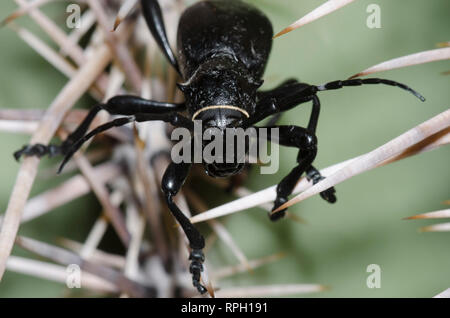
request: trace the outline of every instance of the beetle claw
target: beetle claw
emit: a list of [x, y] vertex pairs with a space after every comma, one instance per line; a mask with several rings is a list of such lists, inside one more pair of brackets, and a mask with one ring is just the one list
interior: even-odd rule
[[320, 196], [326, 201], [332, 204], [333, 202], [334, 204], [337, 200], [337, 199], [335, 195], [336, 191], [334, 187], [332, 187], [320, 193]]
[[26, 145], [24, 146], [13, 154], [16, 161], [19, 161], [22, 156], [36, 156], [40, 158], [46, 155], [48, 155], [51, 157], [55, 155], [60, 153], [60, 147], [53, 145], [45, 146], [47, 145], [39, 144], [35, 144], [33, 145]]
[[[334, 203], [338, 200], [337, 199], [335, 195], [336, 191], [334, 187], [332, 187], [320, 192], [320, 196], [326, 201], [330, 203]], [[314, 185], [321, 181], [325, 179], [325, 177], [320, 174], [320, 172], [314, 169], [307, 173], [307, 179], [311, 181], [312, 181], [313, 185]]]
[[269, 213], [269, 217], [271, 221], [276, 221], [284, 217], [286, 213], [287, 209], [288, 208], [275, 212], [277, 213], [274, 213], [272, 212], [289, 200], [286, 198], [281, 197], [277, 197], [275, 201], [274, 206], [272, 210], [273, 211]]
[[208, 290], [200, 283], [201, 273], [203, 270], [204, 255], [201, 249], [193, 249], [190, 254], [189, 259], [191, 262], [189, 270], [192, 275], [192, 278], [193, 284], [201, 294], [205, 294]]

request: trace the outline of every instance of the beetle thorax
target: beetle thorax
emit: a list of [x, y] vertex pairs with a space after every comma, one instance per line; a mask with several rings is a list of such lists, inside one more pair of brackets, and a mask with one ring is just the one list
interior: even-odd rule
[[221, 113], [240, 113], [239, 117], [248, 117], [253, 114], [256, 101], [256, 90], [261, 85], [261, 81], [254, 80], [243, 64], [229, 57], [220, 56], [212, 58], [205, 62], [198, 68], [187, 82], [178, 85], [185, 95], [187, 107], [193, 119], [200, 119], [204, 113], [214, 110]]

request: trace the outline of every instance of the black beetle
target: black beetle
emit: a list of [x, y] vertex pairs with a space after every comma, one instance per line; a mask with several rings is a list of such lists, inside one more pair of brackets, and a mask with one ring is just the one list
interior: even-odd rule
[[[385, 84], [402, 88], [412, 93], [423, 101], [424, 97], [405, 85], [390, 80], [373, 78], [336, 81], [317, 86], [299, 82], [293, 79], [287, 81], [272, 90], [258, 92], [271, 48], [273, 34], [272, 25], [266, 16], [257, 9], [239, 0], [213, 0], [201, 1], [184, 10], [179, 23], [177, 43], [178, 49], [176, 56], [172, 51], [167, 38], [160, 8], [157, 0], [141, 0], [142, 11], [151, 32], [164, 54], [183, 80], [178, 86], [185, 96], [185, 102], [178, 104], [147, 100], [134, 96], [115, 96], [106, 103], [94, 107], [76, 130], [60, 145], [29, 145], [14, 153], [17, 160], [23, 155], [36, 156], [63, 154], [65, 157], [60, 170], [84, 142], [95, 135], [112, 127], [121, 126], [134, 121], [162, 120], [176, 127], [184, 127], [192, 131], [194, 119], [202, 121], [204, 129], [215, 128], [222, 130], [239, 127], [247, 128], [274, 114], [267, 126], [279, 128], [279, 145], [298, 148], [297, 166], [278, 184], [274, 209], [285, 203], [303, 173], [315, 184], [323, 178], [313, 164], [317, 151], [317, 139], [315, 134], [320, 108], [316, 92], [366, 84]], [[190, 243], [190, 271], [193, 276], [193, 284], [201, 294], [207, 290], [199, 283], [204, 261], [204, 238], [174, 203], [173, 198], [180, 190], [193, 164], [185, 162], [177, 163], [172, 162], [167, 169], [162, 180], [162, 190], [172, 213], [182, 227]], [[312, 100], [312, 111], [307, 128], [295, 126], [274, 126], [280, 113]], [[214, 177], [223, 177], [233, 175], [241, 171], [243, 164], [236, 160], [230, 163], [205, 163], [205, 172]], [[95, 116], [102, 108], [111, 114], [128, 116], [111, 121], [86, 134], [88, 128]], [[331, 203], [336, 201], [334, 187], [321, 193], [322, 198]], [[270, 215], [273, 221], [283, 216], [285, 211]], [[181, 115], [186, 110], [190, 118]]]

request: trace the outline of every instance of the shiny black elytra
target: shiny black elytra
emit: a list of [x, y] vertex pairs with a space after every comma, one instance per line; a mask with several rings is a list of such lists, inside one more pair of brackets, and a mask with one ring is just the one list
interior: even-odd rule
[[[264, 14], [255, 8], [238, 0], [215, 0], [201, 1], [186, 9], [179, 22], [177, 43], [178, 49], [176, 56], [172, 51], [167, 38], [160, 7], [157, 0], [141, 0], [142, 11], [153, 36], [170, 63], [185, 82], [177, 85], [185, 97], [185, 102], [178, 104], [147, 100], [134, 96], [115, 96], [106, 103], [94, 107], [76, 130], [60, 145], [29, 145], [14, 154], [17, 160], [23, 155], [32, 156], [54, 155], [61, 154], [65, 156], [60, 170], [84, 142], [100, 132], [135, 121], [139, 122], [161, 120], [178, 127], [193, 129], [193, 119], [202, 121], [204, 130], [212, 127], [221, 129], [241, 127], [245, 129], [272, 115], [267, 128], [279, 128], [279, 144], [299, 149], [296, 166], [278, 185], [274, 209], [285, 203], [303, 173], [315, 184], [323, 178], [313, 164], [317, 151], [317, 139], [315, 134], [320, 108], [316, 92], [366, 84], [385, 84], [399, 87], [412, 93], [423, 101], [421, 95], [405, 85], [391, 80], [373, 78], [336, 81], [318, 86], [301, 83], [294, 79], [288, 80], [272, 90], [257, 92], [263, 82], [262, 78], [271, 48], [273, 32], [271, 23]], [[200, 281], [204, 258], [204, 238], [175, 204], [173, 198], [180, 190], [191, 168], [191, 163], [171, 163], [164, 174], [161, 187], [170, 210], [185, 232], [190, 244], [190, 271], [193, 276], [193, 284], [201, 294], [207, 291]], [[307, 128], [292, 125], [284, 126], [274, 126], [281, 113], [307, 101], [312, 101], [312, 111]], [[214, 177], [225, 177], [239, 173], [243, 166], [237, 159], [235, 163], [222, 163], [204, 164], [206, 173]], [[88, 127], [101, 108], [112, 114], [125, 116], [103, 125], [86, 134]], [[331, 203], [336, 201], [334, 187], [321, 193], [322, 198]], [[277, 220], [285, 215], [285, 210], [271, 216], [271, 220]], [[190, 118], [180, 115], [184, 111], [188, 111]]]

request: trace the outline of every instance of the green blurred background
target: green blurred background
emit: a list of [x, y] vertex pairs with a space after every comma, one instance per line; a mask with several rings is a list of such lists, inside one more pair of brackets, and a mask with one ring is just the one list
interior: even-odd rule
[[[293, 283], [320, 283], [330, 287], [329, 291], [311, 295], [315, 297], [430, 297], [450, 287], [450, 254], [448, 248], [449, 233], [419, 233], [418, 228], [438, 221], [405, 221], [401, 218], [416, 214], [445, 208], [441, 202], [450, 199], [450, 147], [444, 147], [358, 176], [337, 186], [338, 203], [330, 205], [316, 196], [290, 209], [308, 222], [303, 225], [287, 220], [271, 224], [263, 210], [256, 209], [231, 216], [226, 220], [226, 226], [250, 260], [283, 251], [287, 254], [284, 259], [257, 270], [252, 274], [241, 274], [223, 282], [222, 286]], [[293, 77], [312, 84], [319, 84], [347, 77], [377, 63], [396, 57], [435, 48], [436, 43], [450, 40], [450, 2], [446, 0], [423, 1], [419, 0], [359, 0], [335, 13], [275, 40], [266, 75], [264, 88], [270, 88], [285, 79]], [[425, 104], [400, 89], [380, 85], [351, 88], [321, 93], [322, 110], [318, 128], [319, 150], [315, 165], [322, 168], [369, 151], [448, 108], [450, 77], [440, 74], [450, 69], [448, 60], [381, 73], [375, 75], [404, 83], [419, 91], [428, 99]], [[46, 108], [66, 82], [65, 78], [23, 43], [12, 30], [3, 27], [0, 31], [0, 108]], [[85, 196], [19, 228], [20, 234], [53, 243], [57, 237], [63, 236], [82, 241], [100, 211], [94, 196]], [[67, 289], [59, 284], [8, 272], [0, 284], [0, 297], [57, 297], [67, 295]], [[271, 18], [276, 32], [309, 12], [323, 2], [314, 0], [252, 0]], [[13, 159], [11, 154], [28, 141], [30, 137], [0, 133], [1, 157], [0, 212], [6, 209], [19, 165]], [[257, 190], [277, 183], [295, 164], [296, 150], [282, 149], [280, 171], [275, 175], [259, 175], [255, 169], [247, 182], [250, 189]], [[224, 246], [218, 242], [207, 255], [213, 265], [237, 262]], [[311, 106], [305, 105], [284, 115], [281, 122], [302, 125], [307, 123]], [[366, 26], [367, 6], [376, 2], [381, 8], [381, 29], [370, 29]], [[366, 285], [368, 264], [378, 264], [381, 268], [381, 289], [369, 289]], [[49, 179], [39, 178], [35, 183], [32, 195], [59, 183], [61, 178]], [[64, 23], [64, 4], [50, 4], [44, 11]], [[13, 0], [0, 2], [1, 19], [16, 8]], [[215, 194], [210, 207], [230, 201], [231, 197]], [[27, 17], [18, 22], [41, 34]], [[88, 100], [82, 100], [76, 106], [88, 106]], [[15, 255], [28, 255], [16, 247]], [[40, 167], [49, 166], [49, 160], [44, 160]], [[205, 197], [212, 197], [205, 188]]]

